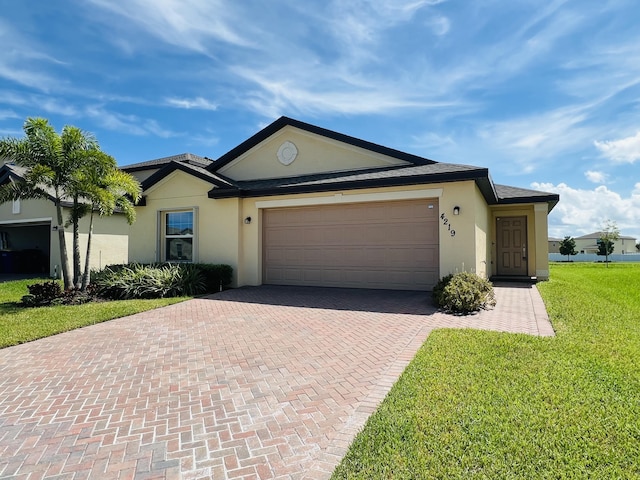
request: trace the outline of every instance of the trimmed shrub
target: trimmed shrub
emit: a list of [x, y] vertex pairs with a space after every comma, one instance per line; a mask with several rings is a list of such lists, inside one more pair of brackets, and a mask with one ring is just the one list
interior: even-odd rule
[[206, 289], [207, 292], [217, 292], [229, 287], [231, 285], [233, 276], [233, 269], [230, 265], [222, 264], [194, 264], [194, 266], [200, 269], [205, 277]]
[[57, 281], [47, 281], [46, 282], [38, 283], [26, 286], [30, 294], [22, 297], [22, 303], [26, 306], [42, 306], [49, 305], [56, 299], [62, 297], [63, 294], [61, 286]]
[[435, 305], [448, 313], [467, 314], [495, 306], [496, 302], [492, 283], [485, 279], [473, 273], [465, 272], [444, 276], [436, 285], [433, 290], [433, 297]]
[[135, 264], [112, 270], [109, 266], [92, 277], [98, 295], [107, 299], [160, 298], [179, 295], [178, 290], [178, 284], [180, 273], [178, 268], [163, 267], [157, 268]]
[[92, 273], [92, 282], [95, 286], [97, 293], [102, 297], [112, 299], [153, 298], [160, 298], [187, 295], [197, 295], [205, 293], [217, 292], [231, 283], [233, 269], [226, 265], [177, 263], [113, 265], [99, 272]]
[[74, 305], [86, 303], [95, 299], [95, 292], [90, 288], [85, 292], [75, 289], [71, 289], [63, 291], [59, 282], [53, 281], [46, 282], [28, 285], [29, 294], [22, 297], [21, 301], [23, 306], [30, 307], [57, 305]]

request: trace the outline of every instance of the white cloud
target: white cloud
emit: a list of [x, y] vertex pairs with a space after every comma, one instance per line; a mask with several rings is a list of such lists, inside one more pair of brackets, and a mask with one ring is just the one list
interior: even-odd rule
[[90, 106], [85, 109], [85, 114], [105, 129], [126, 133], [132, 135], [143, 136], [152, 135], [163, 138], [174, 137], [184, 135], [164, 128], [155, 120], [142, 119], [135, 115], [126, 115], [109, 111], [101, 106]]
[[48, 74], [42, 72], [43, 63], [51, 63], [60, 64], [63, 63], [43, 53], [43, 49], [31, 39], [25, 36], [8, 22], [0, 17], [0, 43], [2, 47], [0, 51], [0, 77], [21, 85], [38, 89], [47, 92], [56, 81]]
[[208, 53], [208, 41], [220, 41], [231, 45], [250, 46], [255, 42], [249, 39], [250, 28], [244, 18], [238, 17], [233, 3], [222, 0], [129, 0], [125, 2], [113, 2], [109, 0], [90, 0], [93, 4], [127, 19], [152, 35], [169, 44], [185, 48], [202, 53]]
[[193, 99], [181, 98], [166, 98], [165, 101], [169, 106], [173, 106], [178, 108], [191, 109], [196, 109], [209, 110], [213, 111], [218, 109], [218, 105], [211, 102], [207, 100], [202, 97], [198, 97]]
[[0, 111], [0, 120], [8, 119], [13, 118], [20, 118], [13, 110], [3, 109], [1, 110]]
[[570, 106], [494, 123], [486, 122], [478, 129], [478, 136], [509, 159], [511, 169], [523, 169], [528, 172], [544, 168], [550, 162], [555, 162], [557, 157], [566, 152], [581, 148], [589, 143], [595, 132], [595, 127], [585, 124], [591, 105], [586, 104]]
[[608, 175], [602, 172], [598, 171], [593, 171], [589, 170], [585, 172], [585, 177], [591, 182], [601, 184], [606, 182], [607, 181]]
[[638, 160], [640, 160], [640, 130], [636, 134], [636, 135], [616, 140], [606, 141], [595, 141], [594, 144], [598, 150], [600, 150], [605, 157], [615, 163], [633, 163]]
[[533, 182], [530, 186], [536, 190], [557, 193], [561, 199], [549, 216], [549, 235], [560, 238], [566, 235], [578, 236], [599, 230], [606, 219], [610, 219], [616, 222], [621, 234], [634, 236], [640, 240], [640, 183], [636, 183], [629, 197], [625, 198], [618, 193], [604, 186], [599, 186], [592, 190], [579, 189], [573, 188], [565, 183], [554, 184]]
[[436, 16], [427, 23], [432, 30], [435, 35], [440, 36], [446, 35], [450, 31], [451, 25], [450, 21], [447, 17], [441, 16]]

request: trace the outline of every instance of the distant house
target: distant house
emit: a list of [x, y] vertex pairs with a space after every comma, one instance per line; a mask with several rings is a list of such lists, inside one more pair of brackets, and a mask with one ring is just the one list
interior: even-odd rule
[[548, 241], [549, 249], [549, 253], [560, 253], [559, 251], [560, 243], [563, 239], [561, 238], [549, 237]]
[[[579, 253], [592, 254], [597, 254], [599, 241], [603, 234], [602, 230], [575, 238], [576, 245], [576, 249]], [[620, 235], [619, 239], [614, 242], [614, 254], [628, 254], [637, 252], [636, 247], [637, 240], [633, 237], [629, 236]]]
[[[61, 263], [56, 209], [53, 195], [48, 199], [17, 200], [0, 204], [0, 274], [41, 274], [47, 276], [61, 276]], [[109, 217], [94, 216], [92, 244], [91, 268], [99, 269], [109, 264], [128, 262], [128, 240], [129, 226], [123, 215], [117, 213]], [[24, 168], [8, 163], [0, 166], [0, 185], [9, 182], [22, 180], [25, 172]], [[80, 221], [80, 242], [83, 266], [87, 240], [88, 224], [88, 217]], [[72, 228], [67, 228], [65, 234], [68, 257], [72, 259]], [[69, 217], [71, 202], [62, 202], [65, 222]]]
[[292, 119], [282, 117], [216, 160], [185, 154], [122, 167], [143, 182], [143, 201], [136, 207], [137, 219], [129, 234], [129, 258], [139, 262], [172, 261], [226, 263], [234, 267], [234, 286], [269, 284], [390, 289], [430, 290], [442, 275], [464, 270], [495, 278], [549, 278], [547, 216], [559, 200], [557, 194], [495, 184], [486, 168], [467, 165], [440, 163]]

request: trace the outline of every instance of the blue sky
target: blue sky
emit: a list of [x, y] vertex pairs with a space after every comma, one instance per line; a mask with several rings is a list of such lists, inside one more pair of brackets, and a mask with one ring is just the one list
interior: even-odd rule
[[579, 235], [598, 230], [607, 218], [615, 221], [623, 234], [640, 237], [640, 11], [636, 0], [503, 0], [468, 1], [452, 0], [272, 0], [267, 2], [252, 0], [50, 0], [46, 2], [0, 0], [0, 136], [20, 136], [22, 123], [29, 115], [49, 118], [58, 131], [67, 123], [95, 133], [102, 147], [123, 165], [185, 152], [216, 158], [282, 115], [443, 162], [460, 163], [489, 167], [494, 182], [560, 193], [562, 200], [550, 215], [550, 236]]

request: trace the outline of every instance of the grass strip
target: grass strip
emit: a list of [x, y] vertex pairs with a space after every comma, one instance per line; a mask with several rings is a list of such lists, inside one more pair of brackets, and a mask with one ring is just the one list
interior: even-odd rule
[[45, 280], [33, 279], [1, 283], [0, 288], [0, 348], [6, 347], [35, 340], [89, 325], [153, 309], [183, 301], [192, 297], [180, 297], [159, 299], [114, 301], [89, 303], [81, 305], [58, 306], [31, 308], [24, 308], [17, 304], [23, 295], [28, 294], [27, 285]]
[[332, 478], [384, 478], [405, 479], [428, 478], [503, 479], [578, 478], [640, 478], [640, 370], [637, 365], [640, 347], [640, 264], [613, 264], [607, 269], [602, 264], [552, 264], [550, 281], [538, 285], [557, 333], [556, 338], [539, 338], [525, 335], [467, 330], [441, 330], [433, 332], [380, 406], [357, 436]]

